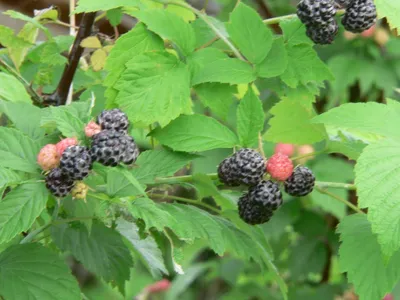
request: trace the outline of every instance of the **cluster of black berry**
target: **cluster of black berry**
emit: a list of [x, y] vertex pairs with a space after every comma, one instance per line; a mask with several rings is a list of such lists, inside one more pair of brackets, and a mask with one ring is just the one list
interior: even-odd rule
[[237, 186], [241, 184], [249, 186], [249, 190], [239, 198], [238, 204], [239, 216], [247, 223], [252, 225], [265, 223], [269, 221], [273, 214], [283, 203], [281, 190], [278, 183], [272, 180], [264, 180], [264, 175], [268, 172], [270, 176], [279, 181], [284, 181], [285, 192], [293, 196], [304, 196], [308, 194], [313, 190], [315, 179], [311, 171], [307, 167], [299, 166], [293, 170], [293, 165], [290, 159], [286, 156], [279, 153], [273, 155], [267, 163], [259, 153], [252, 149], [245, 148], [238, 151], [231, 156], [223, 160], [218, 167], [218, 176], [221, 182], [230, 186]]
[[[77, 145], [77, 140], [72, 138], [63, 140], [53, 147], [45, 146], [38, 155], [38, 163], [43, 167], [50, 171], [45, 177], [46, 186], [55, 197], [64, 197], [73, 191], [76, 181], [82, 180], [88, 176], [93, 162], [97, 161], [102, 164], [108, 166], [116, 166], [120, 163], [131, 164], [136, 161], [139, 154], [139, 150], [132, 137], [127, 134], [129, 123], [127, 116], [118, 109], [104, 111], [97, 117], [97, 124], [92, 122], [84, 129], [87, 136], [92, 138], [92, 144], [90, 148]], [[77, 192], [77, 194], [81, 193], [82, 187]], [[89, 136], [88, 132], [92, 132]], [[47, 167], [50, 164], [51, 168]]]
[[338, 26], [335, 17], [337, 11], [335, 1], [340, 6], [346, 8], [346, 12], [342, 19], [342, 23], [346, 30], [356, 33], [362, 32], [368, 29], [374, 25], [376, 18], [376, 8], [372, 0], [301, 0], [297, 7], [297, 14], [302, 23], [306, 25], [306, 33], [309, 38], [317, 44], [331, 44], [338, 33]]

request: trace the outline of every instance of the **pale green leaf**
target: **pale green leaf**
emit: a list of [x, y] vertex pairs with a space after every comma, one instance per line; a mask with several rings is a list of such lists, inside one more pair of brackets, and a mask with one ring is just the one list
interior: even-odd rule
[[340, 153], [346, 156], [350, 159], [357, 160], [361, 154], [366, 145], [363, 141], [354, 138], [350, 136], [346, 136], [345, 134], [340, 131], [334, 135], [332, 133], [331, 135], [327, 127], [327, 132], [329, 136], [329, 141], [328, 139], [326, 148], [329, 153]]
[[258, 137], [264, 126], [264, 113], [261, 101], [255, 94], [252, 88], [249, 88], [246, 94], [241, 101], [237, 109], [237, 130], [241, 146], [246, 147], [251, 147], [258, 143]]
[[22, 179], [21, 175], [20, 175], [14, 171], [1, 167], [0, 168], [0, 190], [12, 184], [18, 183], [22, 181]]
[[319, 124], [314, 124], [310, 122], [315, 113], [312, 108], [307, 109], [298, 102], [287, 100], [282, 100], [271, 109], [270, 112], [274, 117], [270, 119], [269, 123], [270, 127], [264, 136], [266, 140], [278, 143], [311, 144], [323, 140], [326, 136], [326, 134], [323, 126]]
[[103, 10], [104, 11], [120, 7], [127, 6], [137, 6], [139, 1], [135, 0], [111, 0], [113, 1], [105, 0], [95, 0], [97, 1], [89, 0], [79, 0], [76, 8], [74, 12], [75, 14], [80, 13], [87, 12], [91, 12]]
[[204, 105], [204, 106], [209, 107], [214, 114], [222, 119], [226, 119], [230, 108], [233, 102], [233, 95], [236, 91], [236, 87], [232, 86], [228, 84], [216, 83], [205, 83], [197, 85], [194, 89], [199, 98]]
[[202, 19], [198, 18], [194, 21], [190, 23], [194, 31], [196, 39], [196, 42], [195, 47], [197, 48], [202, 46], [211, 41], [215, 38], [215, 34], [206, 23]]
[[72, 226], [71, 227], [67, 224], [62, 224], [52, 227], [52, 236], [55, 243], [61, 250], [70, 252], [90, 271], [97, 275], [101, 276], [104, 280], [108, 282], [112, 281], [116, 284], [121, 292], [124, 293], [125, 283], [129, 278], [130, 274], [130, 268], [134, 265], [128, 248], [124, 243], [121, 235], [116, 231], [107, 227], [102, 223], [94, 222], [91, 229], [90, 236], [86, 228], [83, 224]]
[[139, 189], [132, 184], [124, 174], [121, 169], [117, 168], [111, 168], [107, 173], [107, 194], [111, 197], [125, 197], [134, 196], [142, 194], [143, 186]]
[[126, 64], [127, 68], [123, 73], [121, 78], [115, 87], [119, 92], [115, 100], [128, 116], [131, 121], [147, 125], [157, 122], [162, 126], [166, 125], [181, 114], [191, 112], [191, 108], [189, 74], [187, 67], [175, 56], [166, 52], [149, 52], [134, 57]]
[[150, 150], [142, 152], [135, 163], [138, 167], [133, 169], [132, 172], [133, 176], [142, 184], [153, 183], [157, 177], [164, 177], [171, 176], [193, 160], [198, 157], [197, 155], [180, 152], [176, 152], [164, 149], [160, 150]]
[[37, 243], [12, 246], [0, 254], [0, 294], [6, 299], [17, 299], [64, 300], [81, 300], [81, 294], [77, 280], [71, 273], [71, 271], [64, 261], [59, 255]]
[[84, 139], [84, 133], [83, 128], [84, 130], [85, 124], [81, 120], [68, 111], [63, 109], [59, 109], [58, 107], [51, 107], [51, 114], [53, 118], [56, 123], [57, 129], [66, 137], [75, 137], [79, 139]]
[[192, 85], [209, 82], [214, 82], [235, 84], [250, 83], [256, 79], [255, 71], [252, 66], [247, 63], [236, 58], [231, 58], [220, 50], [213, 48], [207, 48], [194, 52], [188, 59], [192, 77]]
[[137, 255], [140, 259], [146, 266], [152, 274], [154, 276], [159, 276], [163, 274], [168, 274], [167, 270], [164, 263], [163, 255], [154, 238], [150, 235], [143, 239], [141, 239], [139, 233], [139, 229], [135, 223], [131, 223], [124, 220], [120, 218], [117, 221], [117, 229], [131, 244]]
[[228, 128], [212, 118], [201, 115], [183, 115], [164, 128], [158, 128], [151, 132], [151, 136], [155, 137], [161, 143], [177, 151], [193, 152], [199, 152], [219, 148], [233, 148], [237, 143], [237, 138], [233, 132]]
[[32, 173], [39, 173], [38, 166], [36, 162], [36, 157], [40, 149], [40, 147], [38, 143], [32, 140], [21, 132], [15, 129], [4, 127], [0, 127], [0, 166], [10, 168], [10, 169]]
[[313, 42], [307, 37], [306, 33], [306, 29], [304, 25], [297, 17], [288, 20], [284, 20], [281, 22], [279, 24], [282, 29], [284, 38], [287, 44], [295, 45], [304, 44], [308, 44], [312, 46]]
[[[393, 288], [400, 278], [400, 253], [398, 250], [386, 266], [382, 255], [381, 250], [376, 237], [371, 231], [371, 226], [367, 219], [366, 215], [356, 214], [344, 218], [338, 226], [338, 232], [340, 235], [341, 245], [339, 249], [339, 258], [340, 268], [342, 272], [347, 272], [348, 281], [354, 285], [356, 293], [360, 296], [360, 300], [382, 299], [386, 293], [391, 292]], [[367, 276], [372, 272], [374, 276]]]
[[316, 52], [310, 45], [303, 44], [297, 45], [289, 45], [285, 46], [288, 53], [288, 63], [287, 67], [285, 71], [281, 76], [282, 80], [289, 86], [293, 88], [297, 87], [300, 83], [306, 85], [306, 84], [313, 81], [322, 82], [325, 80], [333, 80], [334, 78], [331, 72], [327, 66], [321, 61]]
[[283, 37], [278, 38], [274, 39], [271, 49], [265, 59], [262, 61], [258, 67], [258, 74], [260, 77], [267, 78], [275, 77], [280, 75], [286, 70], [288, 62], [288, 56], [287, 51], [285, 47]]
[[177, 45], [177, 46], [184, 55], [188, 55], [194, 51], [195, 47], [195, 34], [193, 28], [179, 16], [173, 13], [163, 9], [154, 9], [150, 10], [144, 10], [133, 12], [131, 14], [147, 25], [148, 29], [154, 32], [163, 38], [172, 42]]
[[116, 26], [117, 26], [121, 23], [123, 16], [123, 12], [121, 8], [116, 8], [107, 11], [107, 18], [111, 25], [115, 27]]
[[381, 18], [386, 18], [388, 22], [391, 29], [395, 29], [399, 30], [400, 28], [400, 21], [399, 17], [400, 13], [400, 2], [396, 0], [374, 0], [377, 9], [378, 17]]
[[334, 126], [340, 129], [348, 129], [366, 133], [371, 133], [387, 137], [390, 137], [398, 139], [400, 138], [400, 132], [398, 129], [400, 126], [400, 112], [392, 107], [388, 104], [383, 104], [370, 102], [368, 103], [349, 103], [330, 110], [312, 119], [314, 123], [322, 123], [326, 125]]
[[355, 182], [357, 187], [358, 201], [359, 206], [363, 208], [368, 208], [368, 220], [371, 222], [372, 230], [376, 235], [385, 257], [389, 257], [395, 253], [400, 247], [400, 212], [398, 208], [400, 205], [400, 187], [398, 179], [400, 175], [400, 170], [398, 167], [400, 163], [400, 142], [387, 139], [370, 145], [365, 148], [358, 160], [355, 168], [356, 178]]
[[7, 116], [13, 123], [15, 127], [32, 138], [33, 139], [38, 139], [44, 136], [45, 132], [40, 126], [41, 114], [41, 110], [37, 107], [29, 103], [17, 102], [17, 103], [1, 101], [0, 99], [0, 111], [7, 115]]
[[[39, 31], [37, 27], [35, 27], [35, 25], [31, 23], [26, 23], [18, 34], [17, 36], [25, 41], [30, 44], [34, 44], [37, 38]], [[25, 58], [30, 47], [29, 45], [24, 46], [20, 45], [22, 46], [12, 47], [9, 50], [9, 52], [10, 56], [15, 65], [17, 69], [19, 69]]]
[[45, 207], [48, 199], [48, 191], [43, 183], [27, 183], [17, 187], [9, 192], [6, 196], [0, 203], [0, 243], [7, 242], [23, 231], [27, 231], [32, 225], [35, 220], [41, 213]]
[[53, 37], [49, 29], [47, 28], [39, 22], [40, 18], [32, 18], [19, 12], [12, 10], [7, 10], [4, 14], [9, 16], [12, 18], [17, 19], [30, 23], [36, 27], [36, 28], [41, 29], [46, 36], [48, 40], [53, 40]]
[[[32, 44], [26, 41], [22, 38], [14, 35], [14, 30], [8, 27], [1, 25], [0, 26], [0, 42], [4, 47], [8, 48], [8, 53], [13, 60], [12, 51], [12, 49], [17, 49], [28, 48], [32, 46]], [[18, 60], [16, 60], [14, 65], [18, 65]]]
[[251, 62], [256, 64], [260, 63], [264, 60], [271, 48], [273, 40], [273, 35], [270, 29], [263, 23], [261, 18], [256, 11], [241, 2], [240, 1], [231, 14], [230, 17], [229, 23], [227, 23], [227, 30], [231, 39], [236, 45], [244, 56]]
[[31, 99], [29, 95], [26, 91], [25, 88], [21, 82], [13, 76], [6, 73], [0, 72], [0, 83], [1, 81], [0, 90], [0, 99], [6, 100], [12, 102], [19, 102], [32, 103]]

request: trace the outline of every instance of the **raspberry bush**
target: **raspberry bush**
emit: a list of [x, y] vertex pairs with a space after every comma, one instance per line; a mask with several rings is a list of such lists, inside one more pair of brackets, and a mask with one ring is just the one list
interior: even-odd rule
[[[400, 191], [398, 181], [400, 158], [399, 107], [400, 65], [400, 42], [396, 35], [400, 27], [400, 4], [396, 1], [371, 0], [231, 1], [190, 2], [171, 0], [79, 0], [70, 17], [81, 21], [75, 26], [65, 22], [55, 7], [34, 11], [32, 16], [9, 10], [4, 15], [25, 22], [20, 32], [0, 24], [0, 300], [155, 299], [357, 299], [366, 300], [397, 299], [399, 287], [400, 215]], [[74, 35], [52, 36], [51, 24], [76, 30]]]

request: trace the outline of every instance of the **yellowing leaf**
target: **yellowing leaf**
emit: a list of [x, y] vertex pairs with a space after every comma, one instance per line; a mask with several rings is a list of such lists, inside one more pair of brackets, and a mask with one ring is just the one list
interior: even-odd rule
[[97, 49], [92, 55], [90, 58], [90, 61], [94, 71], [99, 71], [103, 69], [104, 68], [107, 56], [107, 52], [102, 49]]
[[102, 47], [100, 40], [95, 36], [91, 36], [86, 38], [80, 43], [81, 47], [86, 48], [93, 48], [97, 49]]

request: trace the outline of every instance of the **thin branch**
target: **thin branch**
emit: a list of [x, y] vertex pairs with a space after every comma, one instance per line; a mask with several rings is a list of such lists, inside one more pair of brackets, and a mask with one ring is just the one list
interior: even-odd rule
[[186, 203], [196, 205], [210, 210], [218, 214], [220, 214], [220, 210], [212, 206], [197, 200], [189, 199], [171, 195], [165, 194], [157, 194], [149, 193], [149, 197], [161, 199], [168, 199]]
[[71, 84], [77, 68], [79, 63], [80, 58], [84, 50], [80, 45], [83, 39], [84, 39], [90, 35], [95, 18], [96, 14], [95, 11], [91, 13], [86, 13], [84, 14], [77, 34], [73, 45], [70, 52], [68, 59], [68, 63], [65, 68], [60, 81], [55, 92], [52, 94], [46, 97], [45, 101], [49, 103], [55, 103], [55, 105], [65, 105], [68, 95]]
[[325, 194], [338, 201], [343, 203], [358, 213], [364, 214], [366, 213], [350, 202], [324, 189], [317, 186], [315, 187], [320, 193]]
[[31, 242], [37, 235], [44, 231], [52, 225], [52, 224], [51, 220], [50, 222], [29, 233], [25, 238], [21, 240], [20, 244], [23, 244]]
[[318, 187], [323, 189], [326, 188], [334, 188], [350, 190], [356, 190], [356, 186], [354, 184], [342, 183], [330, 182], [326, 182], [316, 181], [315, 183]]
[[292, 162], [293, 161], [301, 159], [310, 157], [314, 157], [314, 156], [322, 154], [326, 152], [326, 149], [324, 149], [320, 151], [316, 151], [308, 153], [301, 155], [291, 158]]
[[2, 66], [9, 72], [19, 80], [24, 86], [31, 97], [34, 103], [39, 104], [40, 104], [44, 101], [43, 100], [41, 97], [31, 86], [15, 69], [10, 66], [4, 61], [1, 58], [0, 60], [0, 65]]

